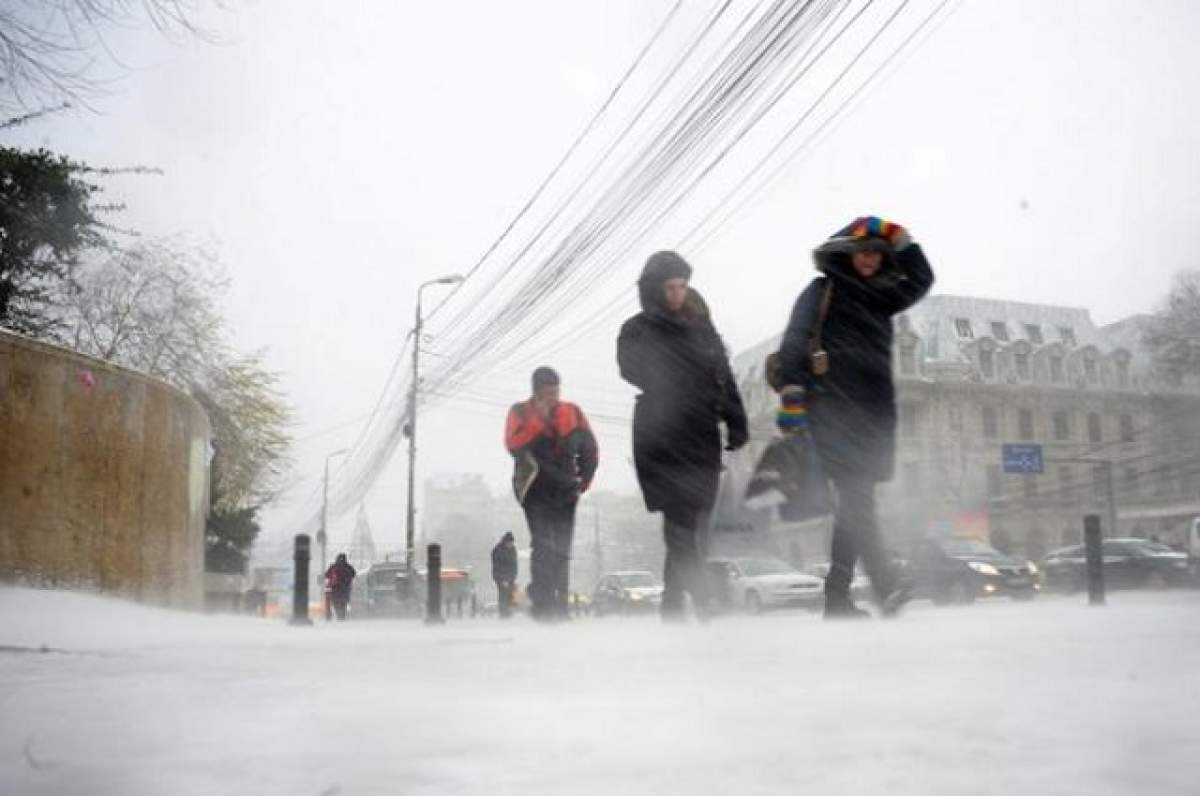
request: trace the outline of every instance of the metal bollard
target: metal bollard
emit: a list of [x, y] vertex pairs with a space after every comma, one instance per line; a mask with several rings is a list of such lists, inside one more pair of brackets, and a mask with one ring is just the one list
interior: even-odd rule
[[427, 546], [427, 610], [425, 620], [426, 624], [444, 624], [441, 602], [441, 548], [439, 544], [433, 543]]
[[1103, 568], [1103, 554], [1100, 519], [1099, 515], [1087, 515], [1084, 519], [1084, 531], [1089, 605], [1098, 606], [1105, 605], [1105, 590]]
[[309, 593], [309, 565], [311, 554], [311, 541], [309, 536], [305, 534], [296, 534], [294, 544], [294, 562], [293, 613], [290, 625], [313, 625], [308, 613]]

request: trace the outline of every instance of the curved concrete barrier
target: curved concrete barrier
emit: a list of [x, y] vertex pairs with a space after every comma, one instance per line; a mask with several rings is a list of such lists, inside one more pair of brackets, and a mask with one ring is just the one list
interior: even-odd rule
[[0, 579], [105, 591], [155, 604], [189, 608], [200, 608], [203, 595], [204, 526], [207, 508], [210, 426], [200, 404], [170, 385], [135, 372], [0, 331]]

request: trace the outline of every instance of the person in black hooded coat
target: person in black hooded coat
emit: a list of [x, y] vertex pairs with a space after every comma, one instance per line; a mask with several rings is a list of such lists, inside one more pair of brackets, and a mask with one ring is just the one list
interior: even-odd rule
[[[831, 548], [831, 569], [826, 581], [826, 617], [865, 616], [851, 601], [849, 589], [857, 559], [862, 558], [875, 595], [885, 614], [894, 613], [908, 595], [888, 556], [876, 520], [874, 486], [893, 477], [897, 413], [892, 368], [893, 316], [909, 308], [928, 292], [934, 280], [930, 264], [902, 226], [874, 217], [862, 217], [838, 232], [813, 252], [816, 268], [823, 274], [813, 280], [796, 301], [780, 348], [778, 379], [784, 404], [800, 395], [805, 404], [818, 455], [839, 496]], [[812, 352], [818, 324], [829, 368], [824, 374], [814, 372]], [[823, 324], [817, 323], [828, 291], [828, 310]]]
[[663, 512], [666, 555], [662, 609], [664, 617], [673, 618], [682, 614], [684, 592], [689, 592], [697, 609], [703, 613], [708, 607], [698, 532], [705, 514], [713, 507], [721, 468], [721, 421], [727, 426], [729, 450], [740, 448], [748, 441], [746, 413], [728, 361], [726, 350], [700, 294], [687, 285], [693, 269], [676, 252], [662, 251], [649, 257], [638, 283], [642, 311], [625, 322], [618, 337], [618, 362], [622, 378], [641, 390], [636, 403], [633, 424], [635, 467], [647, 510]]

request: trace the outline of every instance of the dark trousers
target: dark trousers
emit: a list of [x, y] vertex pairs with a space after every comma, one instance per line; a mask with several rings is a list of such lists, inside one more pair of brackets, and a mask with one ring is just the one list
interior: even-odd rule
[[528, 593], [534, 618], [562, 618], [568, 616], [569, 566], [573, 539], [576, 505], [575, 500], [564, 505], [532, 498], [527, 499], [524, 509], [531, 536], [531, 580]]
[[510, 616], [512, 611], [514, 594], [514, 583], [511, 581], [496, 581], [498, 596], [498, 613], [501, 618], [506, 618]]
[[666, 553], [664, 568], [664, 589], [661, 606], [663, 616], [674, 616], [682, 613], [685, 593], [690, 594], [695, 610], [703, 616], [709, 610], [709, 593], [704, 565], [703, 542], [699, 528], [704, 512], [690, 507], [670, 507], [663, 510], [664, 518], [663, 528]]
[[831, 544], [831, 566], [825, 585], [826, 602], [844, 603], [850, 601], [850, 589], [856, 563], [861, 559], [877, 600], [883, 601], [897, 586], [896, 574], [878, 526], [875, 501], [875, 481], [857, 474], [835, 476], [833, 480], [838, 499]]
[[333, 609], [336, 614], [338, 620], [344, 621], [347, 617], [347, 609], [350, 599], [350, 594], [336, 591], [333, 591], [330, 596]]

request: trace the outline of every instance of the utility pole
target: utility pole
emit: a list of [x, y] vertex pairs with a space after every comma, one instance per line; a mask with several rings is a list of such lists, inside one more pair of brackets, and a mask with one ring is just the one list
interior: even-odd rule
[[321, 520], [317, 540], [320, 547], [321, 563], [320, 576], [324, 576], [327, 566], [327, 533], [329, 464], [331, 459], [337, 456], [348, 452], [348, 449], [341, 449], [326, 455], [324, 465]]
[[594, 530], [594, 548], [596, 575], [597, 581], [604, 573], [604, 565], [603, 550], [601, 545], [599, 508], [593, 496], [591, 504], [593, 512]]
[[410, 413], [406, 431], [409, 443], [408, 454], [405, 571], [409, 588], [414, 583], [415, 569], [415, 486], [416, 444], [419, 386], [419, 355], [422, 338], [423, 321], [422, 316], [422, 293], [427, 286], [438, 284], [453, 284], [462, 282], [464, 278], [460, 275], [450, 275], [422, 283], [418, 288], [414, 326], [412, 334], [412, 370], [408, 401]]

